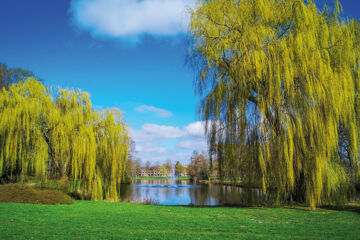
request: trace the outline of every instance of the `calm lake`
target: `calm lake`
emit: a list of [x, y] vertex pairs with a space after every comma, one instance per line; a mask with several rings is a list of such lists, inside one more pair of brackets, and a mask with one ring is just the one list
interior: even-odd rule
[[238, 205], [246, 204], [248, 198], [252, 198], [254, 204], [259, 204], [265, 202], [261, 189], [252, 189], [247, 192], [244, 188], [232, 186], [214, 185], [209, 185], [205, 184], [199, 185], [193, 185], [188, 181], [177, 181], [169, 179], [151, 179], [147, 180], [141, 179], [132, 180], [132, 184], [122, 184], [120, 195], [121, 201], [140, 202], [150, 201], [155, 204], [166, 205], [190, 205], [205, 206]]

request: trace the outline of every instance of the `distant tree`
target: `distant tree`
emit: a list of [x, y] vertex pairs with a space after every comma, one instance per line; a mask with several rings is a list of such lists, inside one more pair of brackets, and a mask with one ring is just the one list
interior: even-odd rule
[[154, 165], [152, 166], [155, 168], [159, 168], [161, 165], [159, 161], [155, 161]]
[[151, 162], [150, 161], [146, 161], [145, 166], [145, 167], [147, 170], [151, 168]]
[[166, 165], [165, 167], [164, 165], [160, 167], [160, 174], [163, 175], [167, 175], [165, 176], [169, 175], [169, 173], [166, 167]]
[[194, 151], [191, 157], [190, 162], [187, 169], [188, 169], [188, 173], [190, 176], [191, 180], [195, 181], [202, 180], [207, 180], [209, 177], [209, 161], [206, 157], [204, 153], [200, 154], [196, 151]]
[[124, 179], [125, 182], [130, 182], [132, 176], [136, 173], [135, 164], [136, 157], [135, 156], [136, 149], [135, 140], [134, 142], [131, 138], [130, 143], [130, 149], [128, 157], [128, 159], [125, 170]]
[[140, 158], [136, 158], [134, 161], [134, 166], [135, 174], [141, 172], [141, 164], [142, 166], [141, 160]]
[[177, 161], [175, 165], [175, 176], [177, 177], [181, 176], [181, 174], [185, 173], [186, 168], [178, 161]]
[[31, 72], [30, 71], [19, 68], [15, 68], [9, 69], [6, 64], [0, 64], [0, 91], [5, 87], [7, 90], [9, 86], [9, 85], [15, 83], [17, 83], [21, 81], [25, 81], [28, 78], [35, 78], [34, 74]]
[[174, 167], [172, 162], [169, 158], [167, 161], [166, 159], [166, 162], [162, 165], [165, 166], [169, 174], [172, 174], [173, 170], [173, 166]]

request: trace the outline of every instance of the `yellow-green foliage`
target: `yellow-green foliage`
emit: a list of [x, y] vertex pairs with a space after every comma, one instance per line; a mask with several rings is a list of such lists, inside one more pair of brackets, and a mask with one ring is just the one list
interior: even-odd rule
[[358, 167], [358, 123], [359, 53], [359, 23], [353, 19], [345, 19], [341, 17], [341, 6], [337, 1], [334, 12], [325, 7], [321, 12], [312, 1], [294, 0], [215, 0], [213, 1], [199, 1], [197, 7], [191, 11], [191, 19], [190, 30], [194, 39], [194, 44], [191, 50], [192, 61], [199, 71], [198, 86], [199, 92], [202, 97], [201, 114], [206, 121], [211, 151], [218, 154], [218, 162], [226, 170], [237, 171], [242, 177], [262, 179], [264, 190], [269, 186], [275, 185], [283, 197], [295, 190], [297, 184], [303, 179], [306, 187], [306, 200], [312, 208], [321, 204], [330, 204], [344, 198], [342, 189], [346, 184], [347, 176], [338, 159], [337, 153], [338, 143], [338, 126], [341, 121], [351, 134], [349, 142], [352, 154], [350, 160], [353, 170]]
[[59, 89], [54, 96], [50, 95], [50, 91], [35, 79], [28, 79], [26, 82], [12, 85], [7, 92], [4, 88], [0, 95], [0, 175], [20, 175], [22, 180], [25, 176], [34, 175], [41, 179], [45, 179], [50, 176], [66, 178], [70, 181], [77, 183], [73, 191], [80, 191], [83, 196], [94, 200], [103, 199], [117, 200], [120, 184], [124, 175], [124, 170], [127, 160], [129, 145], [129, 139], [126, 125], [121, 118], [120, 111], [116, 109], [101, 112], [91, 109], [91, 102], [88, 94], [78, 91]]

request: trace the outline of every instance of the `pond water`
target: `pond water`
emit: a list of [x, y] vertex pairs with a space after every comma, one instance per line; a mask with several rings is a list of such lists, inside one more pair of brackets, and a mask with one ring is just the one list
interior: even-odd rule
[[121, 188], [120, 197], [120, 201], [141, 202], [149, 202], [162, 205], [185, 205], [208, 206], [237, 205], [244, 205], [251, 199], [254, 204], [259, 204], [264, 202], [264, 197], [260, 189], [255, 189], [247, 190], [241, 187], [203, 184], [199, 185], [192, 185], [189, 181], [179, 180], [179, 181], [168, 179], [151, 179], [147, 180], [143, 179], [132, 180], [132, 184], [123, 184]]

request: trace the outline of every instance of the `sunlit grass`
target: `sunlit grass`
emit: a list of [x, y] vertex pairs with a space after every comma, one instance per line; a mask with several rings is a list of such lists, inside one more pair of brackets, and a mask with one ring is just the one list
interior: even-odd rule
[[126, 203], [118, 203], [83, 201], [77, 201], [72, 205], [40, 205], [9, 203], [0, 203], [0, 239], [147, 239], [264, 239], [358, 239], [360, 235], [360, 218], [359, 205], [357, 204], [348, 210], [340, 211], [321, 209], [313, 211], [298, 207], [294, 208], [241, 208], [219, 207], [200, 207], [162, 206]]

